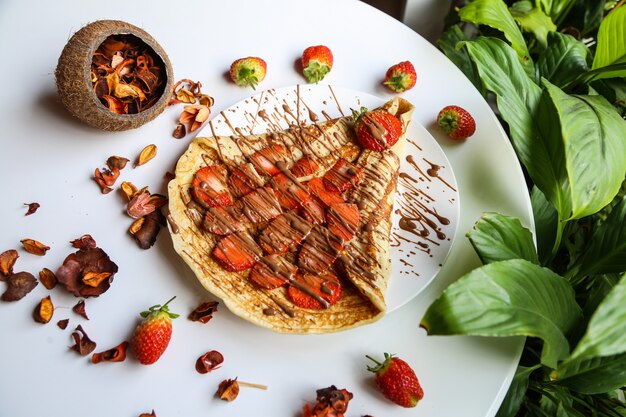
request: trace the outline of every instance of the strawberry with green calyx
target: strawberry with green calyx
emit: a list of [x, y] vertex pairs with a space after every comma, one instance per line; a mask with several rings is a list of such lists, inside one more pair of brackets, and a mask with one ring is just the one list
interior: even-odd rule
[[455, 105], [451, 105], [443, 108], [438, 114], [437, 119], [437, 123], [442, 130], [447, 133], [450, 138], [457, 140], [463, 140], [468, 138], [475, 133], [476, 126], [475, 121], [471, 114], [461, 107]]
[[333, 63], [333, 55], [331, 51], [327, 46], [321, 45], [307, 47], [303, 52], [301, 61], [303, 69], [303, 74], [309, 83], [317, 83], [323, 79], [331, 70]]
[[180, 315], [169, 312], [168, 304], [177, 297], [173, 297], [162, 305], [155, 305], [151, 307], [146, 311], [141, 312], [140, 315], [143, 319], [137, 326], [132, 337], [131, 345], [136, 356], [140, 363], [146, 365], [156, 362], [162, 355], [165, 351], [170, 341], [172, 333], [172, 324], [171, 320], [176, 318]]
[[258, 84], [265, 78], [267, 67], [266, 62], [262, 59], [258, 57], [247, 57], [235, 60], [231, 65], [229, 74], [232, 81], [239, 86], [243, 86], [245, 87], [249, 86], [255, 89]]
[[353, 110], [354, 127], [357, 138], [362, 147], [371, 150], [381, 152], [397, 143], [403, 133], [403, 127], [402, 123], [398, 118], [384, 110], [376, 110], [368, 111], [366, 107], [361, 107], [360, 111]]
[[384, 354], [385, 360], [381, 363], [366, 354], [366, 357], [374, 362], [376, 366], [368, 366], [368, 371], [375, 373], [375, 380], [376, 384], [385, 397], [398, 405], [408, 408], [415, 407], [422, 398], [424, 394], [417, 377], [412, 368], [403, 360], [387, 353]]
[[410, 61], [404, 61], [392, 66], [387, 70], [385, 80], [383, 84], [393, 91], [400, 93], [415, 87], [417, 77], [415, 69], [413, 65]]

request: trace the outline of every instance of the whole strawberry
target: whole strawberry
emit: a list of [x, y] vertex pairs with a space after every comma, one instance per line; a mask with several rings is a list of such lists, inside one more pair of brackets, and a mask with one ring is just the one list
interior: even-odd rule
[[415, 69], [413, 65], [410, 61], [404, 61], [390, 67], [387, 71], [385, 79], [383, 83], [385, 85], [390, 89], [396, 92], [400, 93], [410, 89], [415, 86], [417, 77]]
[[258, 57], [248, 57], [235, 60], [231, 65], [230, 70], [230, 77], [235, 84], [242, 86], [250, 86], [254, 89], [265, 78], [267, 66], [265, 61]]
[[393, 115], [383, 110], [377, 110], [369, 111], [362, 106], [360, 113], [353, 111], [353, 117], [355, 121], [354, 127], [358, 141], [365, 148], [371, 150], [380, 152], [394, 145], [403, 134], [403, 126], [399, 119]]
[[140, 314], [143, 319], [137, 326], [132, 337], [131, 345], [139, 362], [146, 365], [156, 362], [162, 355], [166, 349], [170, 341], [172, 333], [172, 324], [171, 320], [176, 318], [180, 315], [169, 312], [168, 304], [177, 297], [173, 297], [163, 305], [155, 305]]
[[322, 80], [331, 69], [333, 64], [333, 56], [331, 51], [327, 46], [321, 45], [308, 47], [304, 50], [302, 56], [302, 60], [303, 74], [309, 83], [317, 83]]
[[450, 138], [457, 140], [462, 140], [466, 139], [474, 134], [476, 127], [475, 121], [471, 114], [461, 107], [454, 105], [444, 107], [438, 114], [437, 121], [438, 125], [447, 133]]
[[386, 398], [403, 407], [415, 407], [419, 401], [423, 398], [423, 391], [416, 375], [412, 368], [403, 360], [387, 353], [384, 353], [385, 359], [383, 363], [381, 363], [366, 354], [367, 358], [375, 362], [376, 366], [368, 366], [368, 370], [376, 374], [375, 381], [380, 390]]

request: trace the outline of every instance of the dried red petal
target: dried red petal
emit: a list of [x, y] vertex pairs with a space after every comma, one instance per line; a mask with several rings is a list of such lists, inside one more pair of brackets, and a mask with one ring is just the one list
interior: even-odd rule
[[204, 323], [206, 323], [212, 319], [213, 313], [217, 311], [217, 308], [219, 304], [217, 301], [211, 301], [207, 302], [203, 302], [198, 306], [189, 314], [188, 318], [189, 320]]
[[39, 279], [46, 289], [50, 290], [57, 286], [58, 281], [55, 275], [51, 270], [47, 268], [43, 268], [39, 273]]
[[236, 399], [239, 393], [239, 385], [236, 378], [234, 379], [227, 379], [222, 381], [219, 385], [216, 394], [216, 396], [225, 401], [232, 401]]
[[13, 272], [13, 267], [19, 255], [17, 251], [13, 249], [5, 251], [0, 255], [0, 281], [5, 280], [2, 278], [10, 276]]
[[38, 241], [31, 239], [22, 239], [21, 242], [25, 250], [30, 253], [36, 255], [40, 256], [44, 256], [50, 247]]
[[149, 413], [144, 413], [140, 414], [140, 416], [138, 417], [156, 417], [155, 411], [153, 409], [152, 412], [148, 414]]
[[201, 356], [197, 359], [195, 367], [197, 371], [201, 374], [205, 374], [220, 367], [224, 360], [223, 356], [219, 351], [212, 350], [207, 352]]
[[61, 329], [66, 329], [69, 323], [69, 319], [62, 319], [57, 322], [57, 326]]
[[127, 207], [127, 214], [132, 218], [137, 219], [145, 216], [155, 211], [156, 207], [150, 200], [151, 196], [149, 192], [144, 192], [136, 195], [128, 202]]
[[91, 353], [96, 347], [96, 343], [89, 338], [87, 334], [84, 330], [81, 325], [78, 325], [75, 331], [71, 335], [74, 340], [75, 344], [69, 347], [71, 349], [77, 351], [80, 355], [85, 356]]
[[126, 353], [129, 343], [130, 342], [124, 341], [115, 347], [102, 352], [92, 354], [91, 362], [95, 364], [102, 362], [123, 362], [126, 358]]
[[34, 214], [40, 206], [40, 204], [36, 202], [32, 202], [34, 203], [24, 203], [24, 205], [28, 206], [28, 209], [26, 213], [25, 212], [25, 216], [28, 216]]
[[79, 238], [72, 241], [70, 243], [73, 247], [79, 249], [83, 249], [96, 248], [97, 246], [96, 242], [91, 235], [87, 234], [85, 234]]
[[89, 320], [89, 318], [87, 315], [85, 305], [85, 300], [79, 300], [76, 305], [73, 306], [72, 311], [81, 316], [87, 320]]
[[123, 157], [117, 156], [112, 156], [107, 159], [106, 163], [110, 170], [120, 170], [124, 169], [126, 165], [129, 161], [129, 159]]
[[38, 282], [32, 274], [23, 271], [12, 274], [6, 279], [7, 288], [0, 298], [3, 301], [16, 301], [22, 298], [35, 288], [38, 284]]

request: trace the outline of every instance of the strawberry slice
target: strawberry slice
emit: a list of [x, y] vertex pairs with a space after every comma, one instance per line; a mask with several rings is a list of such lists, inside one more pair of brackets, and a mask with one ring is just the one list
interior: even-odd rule
[[291, 178], [283, 173], [280, 173], [272, 178], [270, 182], [274, 190], [280, 204], [280, 206], [287, 210], [292, 210], [302, 206], [302, 204], [311, 198], [306, 185], [298, 182], [295, 178]]
[[240, 198], [250, 193], [259, 187], [264, 185], [264, 180], [259, 175], [251, 163], [245, 163], [231, 171], [228, 182], [229, 184], [229, 189], [235, 198]]
[[228, 207], [209, 207], [204, 216], [202, 224], [203, 229], [215, 234], [225, 236], [237, 232], [245, 231], [245, 223], [239, 220], [240, 218], [233, 206]]
[[350, 162], [344, 159], [339, 159], [335, 164], [323, 177], [324, 184], [328, 190], [342, 192], [351, 188], [360, 182], [364, 174], [363, 169], [356, 166]]
[[341, 237], [333, 235], [329, 230], [321, 226], [315, 226], [302, 245], [298, 259], [298, 265], [304, 273], [320, 274], [328, 270], [337, 258], [339, 253], [342, 249], [344, 241]]
[[311, 199], [303, 203], [301, 207], [298, 211], [301, 216], [308, 221], [314, 224], [323, 225], [326, 221], [325, 212], [325, 208], [318, 198], [312, 197]]
[[351, 203], [341, 203], [339, 204], [334, 204], [327, 210], [326, 219], [329, 230], [347, 242], [353, 238], [358, 229], [360, 219], [358, 205]]
[[297, 160], [295, 164], [291, 169], [291, 172], [295, 177], [300, 178], [306, 177], [316, 174], [320, 166], [312, 159], [306, 156], [304, 156]]
[[310, 194], [316, 197], [323, 203], [325, 207], [329, 207], [334, 204], [339, 204], [345, 202], [341, 196], [341, 192], [327, 190], [322, 179], [320, 178], [312, 178], [307, 184]]
[[201, 205], [205, 208], [212, 207], [228, 206], [233, 203], [233, 199], [226, 185], [226, 181], [228, 172], [224, 166], [217, 165], [203, 167], [195, 173], [191, 184], [190, 191], [193, 198]]
[[286, 212], [273, 220], [260, 234], [258, 240], [259, 244], [264, 251], [269, 254], [280, 254], [288, 251], [295, 246], [299, 244], [308, 236], [311, 231], [312, 227], [308, 222], [293, 212]]
[[247, 232], [238, 232], [221, 238], [213, 250], [213, 256], [220, 265], [228, 271], [233, 272], [242, 271], [253, 267], [254, 265], [262, 255], [262, 250]]
[[294, 304], [301, 308], [312, 309], [322, 309], [327, 308], [336, 303], [341, 298], [342, 292], [342, 287], [337, 276], [330, 271], [321, 275], [296, 273], [295, 277], [287, 289], [287, 296]]
[[[288, 151], [285, 146], [278, 144], [272, 144], [256, 152], [252, 155], [249, 158], [259, 175], [274, 176], [281, 172], [280, 168], [287, 169], [293, 164]], [[284, 166], [279, 168], [279, 162], [283, 162]]]
[[287, 284], [288, 282], [292, 280], [297, 270], [296, 266], [289, 262], [281, 255], [269, 255], [261, 258], [254, 266], [249, 277], [250, 281], [260, 288], [271, 290]]
[[243, 207], [243, 214], [253, 223], [258, 223], [270, 220], [280, 215], [282, 212], [279, 202], [274, 193], [266, 188], [261, 187], [243, 197], [241, 200]]

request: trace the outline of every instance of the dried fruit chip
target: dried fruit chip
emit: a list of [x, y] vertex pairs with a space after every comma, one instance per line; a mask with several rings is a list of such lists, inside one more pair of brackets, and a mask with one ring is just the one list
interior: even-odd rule
[[219, 385], [216, 394], [216, 396], [225, 401], [232, 401], [236, 399], [239, 393], [239, 385], [236, 378], [234, 379], [227, 379], [222, 381]]
[[87, 320], [89, 320], [89, 318], [86, 312], [85, 304], [85, 300], [79, 300], [76, 305], [73, 306], [72, 311], [81, 316]]
[[5, 251], [0, 255], [0, 280], [11, 275], [13, 271], [13, 267], [19, 255], [17, 251], [13, 249]]
[[58, 281], [55, 275], [51, 270], [47, 268], [43, 268], [39, 273], [39, 279], [46, 289], [50, 290], [52, 289], [57, 285]]
[[211, 301], [207, 302], [203, 302], [198, 306], [189, 314], [188, 319], [192, 321], [198, 321], [196, 322], [206, 323], [212, 319], [213, 313], [217, 311], [218, 303], [217, 301]]
[[69, 347], [71, 349], [77, 351], [80, 355], [85, 356], [91, 353], [96, 347], [96, 343], [92, 341], [84, 330], [81, 325], [78, 325], [75, 330], [71, 335], [74, 340], [75, 344]]
[[41, 300], [36, 307], [33, 313], [34, 320], [40, 323], [44, 324], [48, 323], [51, 319], [53, 315], [54, 311], [54, 307], [50, 296], [45, 297], [41, 299]]
[[44, 256], [50, 247], [38, 241], [31, 239], [22, 239], [21, 242], [25, 250], [30, 253], [36, 255], [40, 256]]
[[102, 272], [98, 273], [94, 272], [85, 272], [82, 278], [82, 282], [89, 286], [93, 287], [97, 287], [105, 280], [111, 276], [111, 272]]
[[143, 165], [152, 159], [157, 155], [157, 149], [156, 145], [152, 144], [150, 144], [143, 149], [134, 164], [134, 168], [135, 167]]
[[27, 272], [22, 271], [13, 274], [8, 277], [6, 281], [8, 285], [6, 290], [0, 298], [4, 301], [16, 301], [21, 299], [36, 287], [38, 283], [34, 276]]
[[57, 322], [57, 326], [61, 329], [66, 329], [69, 323], [69, 319], [62, 319]]
[[40, 204], [36, 202], [32, 202], [34, 203], [24, 203], [24, 205], [28, 206], [28, 209], [26, 213], [25, 212], [25, 216], [28, 216], [33, 214], [37, 211], [40, 206]]
[[224, 360], [223, 356], [219, 351], [211, 350], [198, 358], [196, 362], [195, 368], [200, 374], [204, 374], [216, 369], [220, 367]]
[[102, 352], [96, 353], [93, 354], [91, 359], [92, 363], [97, 364], [101, 362], [123, 362], [126, 358], [126, 353], [129, 343], [130, 342], [124, 341], [115, 347]]

